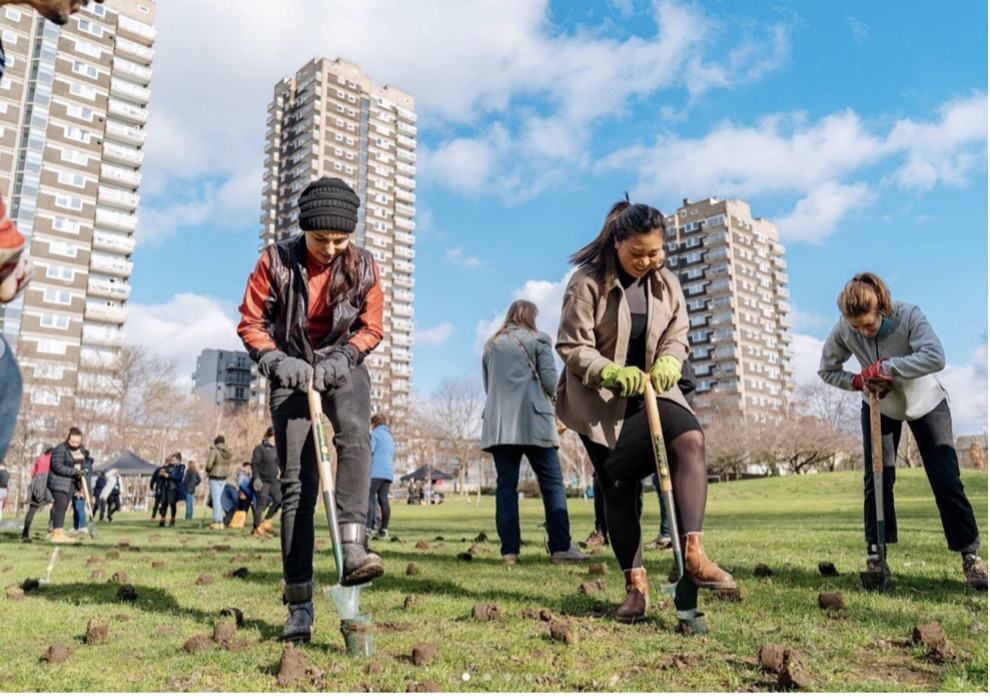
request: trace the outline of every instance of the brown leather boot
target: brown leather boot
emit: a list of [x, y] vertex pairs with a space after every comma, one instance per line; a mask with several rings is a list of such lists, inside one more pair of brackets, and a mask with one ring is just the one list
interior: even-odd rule
[[624, 571], [627, 594], [625, 600], [616, 613], [617, 620], [624, 623], [632, 623], [644, 619], [649, 607], [649, 590], [646, 569], [641, 567]]
[[702, 588], [719, 590], [736, 589], [737, 585], [732, 576], [712, 562], [707, 558], [703, 545], [701, 532], [691, 532], [681, 537], [682, 548], [684, 556], [685, 572], [696, 586]]

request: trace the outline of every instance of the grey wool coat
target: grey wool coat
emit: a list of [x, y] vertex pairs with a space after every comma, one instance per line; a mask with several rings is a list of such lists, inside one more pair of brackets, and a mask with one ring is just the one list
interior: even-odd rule
[[[614, 391], [601, 386], [600, 372], [612, 363], [624, 366], [631, 329], [631, 314], [620, 283], [617, 278], [602, 296], [599, 292], [592, 268], [583, 267], [573, 274], [565, 291], [556, 347], [565, 367], [557, 389], [557, 415], [569, 428], [599, 444], [614, 448], [623, 423], [627, 400]], [[671, 271], [665, 268], [649, 273], [646, 348], [649, 364], [638, 366], [646, 373], [657, 358], [668, 354], [683, 363], [688, 355], [688, 316], [680, 283]], [[676, 403], [693, 413], [679, 388], [675, 386], [658, 396]]]
[[[512, 325], [506, 333], [498, 334], [486, 344], [482, 364], [486, 401], [483, 416], [481, 446], [486, 452], [496, 445], [527, 445], [559, 448], [559, 438], [556, 430], [554, 410], [550, 398], [556, 388], [557, 376], [551, 339], [547, 334]], [[535, 375], [528, 362], [533, 364], [539, 377]], [[508, 333], [517, 339], [522, 347], [511, 338]]]

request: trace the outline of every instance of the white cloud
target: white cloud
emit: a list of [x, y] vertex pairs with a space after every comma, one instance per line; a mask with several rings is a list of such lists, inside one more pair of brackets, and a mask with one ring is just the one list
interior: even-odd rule
[[851, 212], [865, 209], [877, 198], [866, 183], [843, 185], [833, 181], [824, 181], [808, 192], [806, 196], [797, 203], [795, 208], [790, 214], [775, 221], [779, 230], [785, 230], [788, 241], [806, 241], [819, 243], [838, 226], [839, 221]]
[[205, 296], [189, 293], [179, 293], [166, 303], [155, 305], [128, 303], [128, 317], [125, 327], [127, 343], [142, 346], [166, 359], [175, 361], [178, 368], [179, 385], [191, 388], [192, 383], [191, 376], [195, 370], [196, 360], [203, 349], [243, 350], [243, 345], [236, 333], [236, 323], [232, 316], [236, 316], [236, 308], [229, 303]]
[[865, 43], [870, 37], [869, 29], [867, 25], [852, 15], [848, 15], [846, 20], [855, 41], [860, 44]]
[[445, 260], [452, 265], [470, 269], [478, 268], [484, 264], [480, 258], [474, 255], [464, 255], [463, 247], [449, 248], [445, 253]]
[[428, 329], [418, 330], [414, 331], [413, 336], [414, 344], [418, 346], [443, 346], [453, 334], [455, 330], [452, 322], [445, 322]]
[[[803, 113], [770, 114], [751, 126], [727, 122], [698, 138], [682, 138], [672, 135], [660, 135], [651, 146], [635, 145], [603, 157], [598, 166], [607, 169], [637, 169], [640, 180], [633, 192], [638, 199], [664, 201], [674, 190], [696, 198], [715, 195], [748, 199], [762, 195], [782, 194], [798, 196], [794, 211], [778, 220], [782, 239], [819, 242], [834, 231], [839, 222], [873, 201], [877, 194], [862, 183], [842, 183], [875, 166], [884, 166], [888, 173], [885, 183], [908, 188], [928, 189], [940, 183], [956, 186], [964, 184], [970, 172], [985, 170], [987, 153], [987, 94], [981, 93], [943, 104], [936, 119], [928, 122], [903, 119], [886, 132], [872, 133], [851, 110], [836, 112], [811, 123]], [[676, 206], [680, 200], [667, 200], [665, 205]]]
[[[530, 280], [512, 292], [513, 301], [523, 299], [533, 302], [537, 307], [537, 328], [555, 338], [557, 333], [564, 291], [574, 269], [568, 271], [560, 281]], [[480, 320], [476, 323], [474, 351], [479, 357], [483, 352], [485, 343], [502, 326], [509, 304], [494, 311], [491, 320]]]

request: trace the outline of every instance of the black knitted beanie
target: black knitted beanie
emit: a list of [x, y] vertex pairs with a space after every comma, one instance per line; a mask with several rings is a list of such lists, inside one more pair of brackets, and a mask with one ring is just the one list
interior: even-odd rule
[[299, 210], [298, 222], [301, 230], [306, 231], [320, 230], [353, 233], [357, 224], [357, 215], [360, 199], [349, 185], [339, 178], [324, 177], [309, 184], [303, 191], [298, 200]]

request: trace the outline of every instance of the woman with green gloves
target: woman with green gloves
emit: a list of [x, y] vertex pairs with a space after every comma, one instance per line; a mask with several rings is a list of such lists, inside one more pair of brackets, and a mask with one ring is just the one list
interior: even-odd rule
[[735, 589], [734, 578], [707, 558], [702, 542], [702, 527], [707, 497], [707, 468], [704, 437], [700, 424], [677, 385], [688, 350], [688, 319], [683, 294], [676, 276], [664, 267], [663, 249], [666, 226], [661, 212], [647, 205], [620, 201], [612, 207], [597, 238], [570, 257], [577, 267], [565, 291], [556, 347], [566, 367], [557, 388], [557, 407], [560, 420], [580, 435], [603, 488], [606, 520], [614, 553], [625, 575], [627, 595], [616, 616], [620, 621], [631, 623], [643, 618], [648, 610], [648, 580], [642, 564], [640, 480], [654, 472], [652, 444], [643, 398], [646, 380], [651, 380], [656, 392], [671, 471], [686, 572], [698, 588]]

